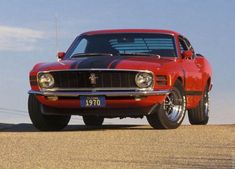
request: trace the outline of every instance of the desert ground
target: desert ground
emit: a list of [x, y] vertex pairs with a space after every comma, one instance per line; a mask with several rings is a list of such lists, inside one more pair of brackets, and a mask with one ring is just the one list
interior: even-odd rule
[[65, 168], [71, 169], [74, 168], [108, 168], [106, 169], [115, 168], [134, 168], [132, 169], [145, 168], [153, 169], [160, 168], [189, 168], [197, 169], [214, 168], [225, 169], [235, 168], [235, 125], [218, 125], [196, 126], [185, 125], [173, 130], [153, 130], [149, 125], [105, 125], [99, 128], [86, 127], [82, 125], [70, 125], [64, 130], [60, 132], [40, 132], [34, 128], [31, 124], [0, 124], [0, 169], [17, 168], [27, 168], [31, 169], [44, 168], [56, 169]]

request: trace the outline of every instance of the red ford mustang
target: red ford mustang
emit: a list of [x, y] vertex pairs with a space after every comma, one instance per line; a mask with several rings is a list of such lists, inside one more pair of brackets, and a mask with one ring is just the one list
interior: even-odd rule
[[187, 110], [190, 124], [207, 124], [208, 120], [209, 104], [209, 96], [208, 94], [212, 87], [211, 79], [212, 73], [211, 67], [205, 57], [196, 53], [188, 40], [177, 32], [165, 30], [133, 30], [107, 30], [87, 32], [77, 37], [67, 51], [58, 53], [58, 62], [48, 63], [42, 63], [35, 65], [30, 74], [30, 78], [31, 90], [29, 91], [28, 108], [30, 117], [34, 126], [40, 130], [62, 130], [69, 122], [71, 115], [81, 115], [85, 124], [89, 126], [101, 126], [105, 118], [126, 117], [141, 118], [146, 116], [149, 123], [154, 129], [171, 129], [179, 127], [182, 122]]

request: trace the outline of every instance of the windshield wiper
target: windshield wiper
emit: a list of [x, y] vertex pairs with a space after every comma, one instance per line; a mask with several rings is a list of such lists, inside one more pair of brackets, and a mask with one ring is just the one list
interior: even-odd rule
[[77, 54], [73, 54], [71, 58], [79, 57], [86, 56], [113, 56], [113, 54], [109, 53], [75, 53]]
[[[73, 58], [86, 56], [90, 57], [88, 56], [114, 56], [113, 54], [109, 53], [75, 53], [77, 54], [73, 54], [71, 58]], [[154, 56], [160, 58], [160, 55], [156, 54], [146, 53], [137, 52], [133, 53], [118, 53], [117, 56]]]
[[136, 53], [119, 53], [119, 55], [124, 55], [137, 56], [155, 56], [160, 58], [160, 55], [156, 54], [146, 53], [138, 52], [134, 52]]

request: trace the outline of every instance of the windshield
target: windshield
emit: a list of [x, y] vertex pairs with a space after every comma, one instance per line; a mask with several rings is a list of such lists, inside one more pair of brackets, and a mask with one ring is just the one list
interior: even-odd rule
[[108, 54], [112, 54], [109, 56], [121, 55], [140, 54], [152, 56], [153, 55], [159, 55], [165, 57], [177, 57], [174, 39], [172, 35], [163, 34], [129, 33], [119, 33], [117, 34], [112, 34], [90, 35], [86, 35], [82, 36], [75, 40], [70, 49], [68, 50], [67, 55], [68, 58], [77, 57], [83, 57], [87, 54], [91, 56], [97, 55]]

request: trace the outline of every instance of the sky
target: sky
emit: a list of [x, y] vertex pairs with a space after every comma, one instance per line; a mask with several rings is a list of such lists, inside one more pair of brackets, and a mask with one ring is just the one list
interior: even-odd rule
[[[210, 62], [213, 68], [213, 89], [210, 95], [211, 104], [210, 107], [210, 119], [209, 124], [234, 124], [235, 114], [235, 105], [233, 97], [235, 93], [234, 85], [235, 81], [234, 75], [235, 71], [235, 41], [235, 0], [140, 0], [68, 0], [1, 0], [0, 3], [0, 103], [0, 123], [26, 123], [30, 122], [27, 112], [27, 92], [30, 88], [28, 80], [28, 75], [34, 64], [39, 62], [56, 61], [56, 51], [65, 51], [77, 35], [90, 30], [130, 28], [169, 29], [179, 32], [186, 36], [192, 44], [196, 52], [204, 55]], [[106, 123], [147, 123], [146, 120], [127, 119], [122, 121], [114, 120], [107, 120]], [[56, 42], [56, 19], [58, 30], [58, 46]], [[71, 121], [79, 124], [81, 119], [76, 117]], [[184, 122], [187, 123], [187, 117]]]

